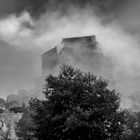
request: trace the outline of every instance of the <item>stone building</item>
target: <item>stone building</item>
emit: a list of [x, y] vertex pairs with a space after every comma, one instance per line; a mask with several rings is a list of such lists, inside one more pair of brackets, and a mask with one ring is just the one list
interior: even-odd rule
[[104, 77], [109, 79], [111, 75], [111, 73], [109, 72], [112, 65], [112, 64], [111, 60], [102, 53], [102, 50], [99, 45], [97, 41], [95, 36], [82, 36], [84, 37], [79, 37], [65, 38], [62, 40], [61, 45], [62, 46], [61, 51], [58, 52], [57, 50], [57, 46], [48, 51], [43, 54], [42, 55], [42, 71], [43, 75], [53, 74], [58, 72], [60, 67], [60, 65], [66, 64], [71, 65], [77, 68], [80, 68], [82, 71], [95, 73], [97, 75], [104, 76]]

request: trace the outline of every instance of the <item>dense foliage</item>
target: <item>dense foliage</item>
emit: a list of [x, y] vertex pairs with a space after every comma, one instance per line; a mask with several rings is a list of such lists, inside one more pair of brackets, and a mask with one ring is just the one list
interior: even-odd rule
[[22, 117], [17, 124], [16, 129], [16, 135], [20, 138], [25, 140], [29, 140], [32, 136], [33, 139], [32, 135], [32, 131], [33, 123], [32, 122], [30, 109], [27, 107], [25, 107], [25, 104], [23, 104], [22, 109], [22, 111], [25, 111], [21, 113], [23, 113]]
[[98, 78], [94, 75], [90, 73], [84, 73], [79, 70], [69, 66], [63, 66], [58, 76], [53, 76], [51, 75], [46, 78], [46, 83], [45, 87], [44, 92], [46, 99], [44, 100], [32, 99], [30, 102], [30, 107], [34, 112], [32, 116], [35, 126], [34, 135], [40, 140], [78, 140], [76, 139], [83, 140], [107, 140], [105, 139], [117, 140], [121, 139], [121, 137], [124, 131], [125, 117], [125, 112], [119, 109], [120, 101], [120, 95], [113, 90], [109, 90], [108, 85], [108, 81], [101, 78]]
[[140, 140], [140, 112], [128, 112], [127, 114], [127, 118], [126, 116], [127, 120], [126, 127], [126, 131], [125, 132], [122, 140]]

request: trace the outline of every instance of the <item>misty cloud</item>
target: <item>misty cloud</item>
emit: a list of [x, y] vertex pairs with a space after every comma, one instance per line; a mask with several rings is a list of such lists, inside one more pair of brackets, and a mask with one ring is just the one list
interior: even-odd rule
[[32, 37], [33, 23], [33, 22], [29, 14], [30, 13], [25, 12], [21, 14], [20, 17], [16, 17], [15, 15], [11, 15], [7, 17], [0, 20], [0, 38], [5, 41], [9, 43], [10, 44], [15, 45], [19, 45], [24, 46], [25, 49], [28, 43]]
[[18, 50], [12, 46], [10, 46], [7, 44], [1, 41], [0, 42], [0, 96], [3, 97], [4, 97], [10, 94], [15, 94], [17, 93], [19, 89], [24, 89], [22, 88], [29, 89], [34, 88], [35, 79], [40, 76], [40, 60], [39, 62], [40, 57], [38, 53], [36, 51]]

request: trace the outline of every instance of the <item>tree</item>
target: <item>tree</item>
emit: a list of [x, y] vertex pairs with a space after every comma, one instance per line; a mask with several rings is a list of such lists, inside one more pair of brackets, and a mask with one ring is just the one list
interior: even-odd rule
[[16, 133], [18, 137], [24, 140], [29, 140], [32, 134], [31, 130], [29, 129], [32, 129], [32, 124], [33, 126], [31, 116], [29, 115], [31, 115], [30, 111], [28, 107], [25, 107], [25, 104], [23, 104], [22, 107], [24, 111], [24, 112], [22, 116], [22, 117], [17, 124]]
[[64, 65], [61, 70], [58, 76], [53, 76], [51, 75], [46, 78], [46, 83], [45, 87], [44, 92], [46, 98], [45, 100], [31, 99], [30, 104], [31, 108], [34, 112], [32, 116], [35, 126], [34, 135], [40, 140], [73, 140], [116, 140], [120, 139], [124, 131], [125, 118], [125, 111], [119, 109], [120, 101], [120, 94], [113, 90], [109, 90], [107, 86], [108, 86], [108, 81], [103, 79], [96, 76], [90, 73], [84, 73], [79, 70], [69, 66]]
[[127, 131], [126, 132], [128, 133], [124, 133], [124, 135], [123, 140], [140, 140], [140, 112], [131, 112], [133, 113], [130, 112], [129, 111], [127, 116], [128, 120], [126, 125], [126, 129]]

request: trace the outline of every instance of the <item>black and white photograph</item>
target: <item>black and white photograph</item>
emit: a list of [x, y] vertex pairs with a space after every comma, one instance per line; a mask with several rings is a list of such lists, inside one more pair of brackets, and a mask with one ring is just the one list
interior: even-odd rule
[[0, 140], [140, 140], [140, 0], [0, 0]]

